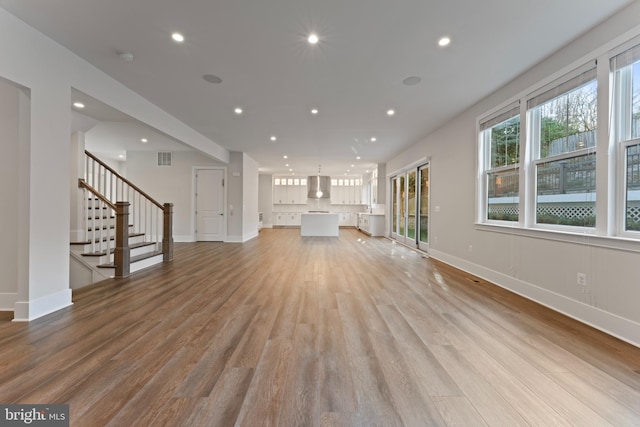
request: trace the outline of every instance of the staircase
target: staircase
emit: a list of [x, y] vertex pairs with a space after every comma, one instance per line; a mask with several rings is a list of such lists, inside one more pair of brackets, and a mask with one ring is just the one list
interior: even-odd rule
[[83, 212], [85, 212], [86, 236], [82, 241], [71, 243], [71, 261], [72, 289], [75, 273], [77, 282], [83, 282], [78, 287], [109, 278], [122, 278], [142, 269], [173, 259], [172, 218], [173, 205], [169, 203], [160, 204], [91, 153], [85, 150], [85, 179], [78, 179], [78, 186], [82, 191]]

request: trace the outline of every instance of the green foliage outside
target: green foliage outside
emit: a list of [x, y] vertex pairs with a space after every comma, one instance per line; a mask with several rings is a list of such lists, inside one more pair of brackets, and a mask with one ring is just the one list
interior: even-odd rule
[[490, 220], [511, 221], [516, 222], [520, 219], [519, 218], [518, 214], [514, 214], [504, 213], [494, 212], [496, 213], [489, 213], [488, 215], [488, 219]]
[[582, 217], [572, 217], [572, 218], [564, 216], [550, 214], [548, 213], [538, 213], [536, 217], [536, 222], [540, 224], [548, 224], [565, 225], [572, 226], [591, 227], [595, 227], [595, 216], [593, 215]]
[[549, 149], [552, 141], [579, 133], [577, 128], [572, 129], [572, 126], [567, 127], [566, 125], [554, 119], [547, 117], [541, 117], [540, 142], [540, 157], [543, 158], [549, 156]]
[[629, 231], [640, 231], [640, 221], [636, 220], [632, 217], [631, 216], [627, 216], [626, 221], [626, 230]]
[[502, 122], [491, 129], [491, 168], [500, 167], [519, 163], [520, 120], [519, 116]]

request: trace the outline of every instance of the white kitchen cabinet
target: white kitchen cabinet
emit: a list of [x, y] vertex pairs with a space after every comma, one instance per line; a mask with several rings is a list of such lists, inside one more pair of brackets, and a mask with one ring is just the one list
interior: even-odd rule
[[357, 228], [363, 232], [372, 236], [384, 236], [385, 216], [383, 215], [364, 213], [358, 213]]
[[301, 222], [301, 212], [274, 212], [273, 214], [274, 222], [274, 226], [288, 226], [286, 227], [294, 226], [292, 227], [300, 226]]
[[339, 205], [357, 205], [362, 203], [362, 179], [359, 177], [348, 177], [346, 178], [332, 178], [331, 197], [331, 203]]
[[289, 226], [300, 226], [301, 224], [301, 214], [298, 212], [288, 212], [290, 213], [286, 213], [286, 225]]
[[339, 226], [346, 227], [355, 227], [356, 225], [356, 214], [351, 212], [340, 212], [339, 214], [338, 212], [339, 220]]
[[276, 226], [285, 226], [286, 224], [286, 215], [288, 214], [281, 212], [274, 212], [273, 215], [273, 225]]
[[307, 178], [277, 177], [275, 177], [273, 183], [273, 205], [280, 205], [305, 204], [307, 203]]

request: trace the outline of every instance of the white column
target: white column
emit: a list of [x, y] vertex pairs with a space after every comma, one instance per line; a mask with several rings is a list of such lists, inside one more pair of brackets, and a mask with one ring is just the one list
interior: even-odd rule
[[70, 194], [68, 186], [70, 165], [70, 87], [62, 83], [54, 84], [50, 81], [31, 89], [29, 128], [29, 136], [20, 149], [20, 195], [19, 206], [20, 214], [18, 251], [19, 255], [19, 274], [18, 299], [14, 307], [14, 321], [25, 321], [37, 318], [72, 304], [69, 285], [69, 240]]
[[71, 200], [70, 211], [70, 238], [71, 242], [78, 242], [86, 240], [86, 228], [84, 219], [85, 213], [83, 196], [84, 192], [78, 188], [78, 178], [84, 178], [85, 162], [84, 149], [85, 151], [85, 132], [78, 131], [71, 134], [70, 159], [70, 196]]

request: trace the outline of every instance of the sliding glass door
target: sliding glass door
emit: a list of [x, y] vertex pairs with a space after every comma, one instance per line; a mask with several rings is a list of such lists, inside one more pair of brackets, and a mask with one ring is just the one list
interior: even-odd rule
[[429, 199], [429, 165], [427, 164], [418, 169], [419, 179], [419, 204], [418, 202], [419, 210], [419, 232], [418, 247], [422, 250], [428, 251], [429, 245], [428, 234], [429, 226], [429, 210], [430, 206]]
[[391, 237], [403, 244], [418, 247], [423, 250], [428, 250], [428, 223], [429, 201], [429, 167], [428, 164], [419, 167], [410, 169], [391, 178], [391, 196], [392, 200], [391, 207], [392, 211], [390, 216], [392, 221], [391, 227]]

